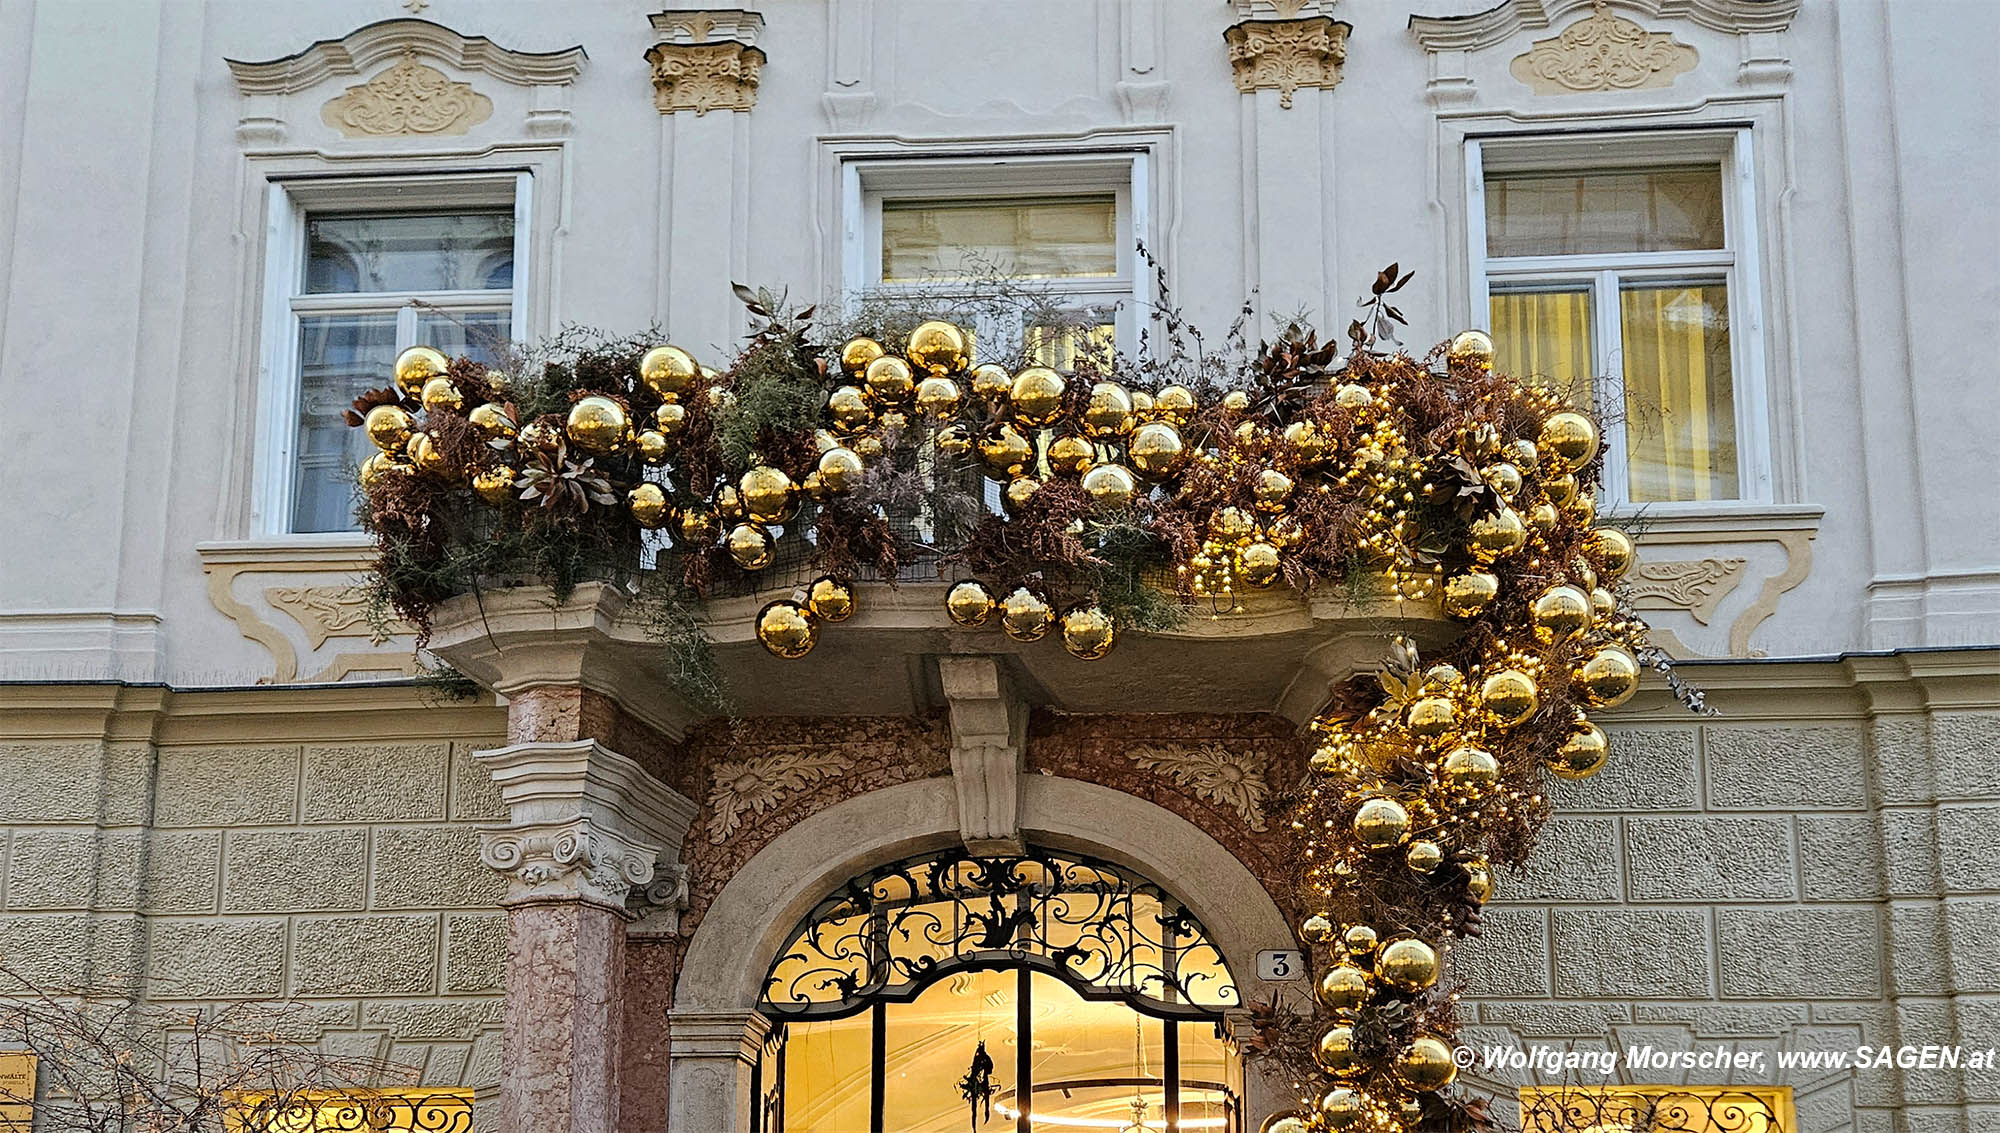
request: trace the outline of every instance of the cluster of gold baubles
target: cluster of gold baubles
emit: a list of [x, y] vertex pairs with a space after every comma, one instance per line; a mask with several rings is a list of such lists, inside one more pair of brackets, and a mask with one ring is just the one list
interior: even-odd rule
[[1434, 947], [1410, 934], [1383, 940], [1373, 927], [1356, 923], [1338, 930], [1322, 916], [1307, 921], [1304, 932], [1313, 942], [1328, 945], [1336, 961], [1316, 981], [1315, 996], [1332, 1014], [1333, 1024], [1322, 1031], [1313, 1052], [1315, 1059], [1337, 1084], [1318, 1101], [1322, 1126], [1329, 1129], [1396, 1128], [1415, 1124], [1424, 1113], [1420, 1096], [1442, 1089], [1456, 1078], [1453, 1045], [1437, 1035], [1417, 1035], [1389, 1055], [1389, 1075], [1399, 1090], [1370, 1089], [1360, 1081], [1376, 1068], [1356, 1052], [1354, 1028], [1357, 1014], [1378, 998], [1421, 995], [1437, 984], [1442, 964]]

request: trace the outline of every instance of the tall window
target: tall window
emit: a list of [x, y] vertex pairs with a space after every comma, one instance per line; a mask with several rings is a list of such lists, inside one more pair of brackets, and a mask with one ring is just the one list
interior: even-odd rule
[[1693, 146], [1681, 153], [1657, 149], [1630, 165], [1590, 165], [1588, 158], [1627, 151], [1627, 146], [1599, 145], [1588, 156], [1565, 148], [1516, 149], [1490, 142], [1473, 166], [1474, 249], [1499, 365], [1511, 373], [1568, 390], [1580, 404], [1593, 401], [1607, 420], [1604, 491], [1613, 504], [1666, 505], [1758, 499], [1763, 495], [1761, 407], [1749, 396], [1755, 364], [1753, 290], [1745, 281], [1748, 176], [1739, 179], [1737, 151], [1747, 149], [1747, 133], [1736, 147]]

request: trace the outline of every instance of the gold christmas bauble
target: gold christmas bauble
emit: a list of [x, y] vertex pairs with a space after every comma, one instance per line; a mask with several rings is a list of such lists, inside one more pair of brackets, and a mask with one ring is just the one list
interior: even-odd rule
[[432, 347], [419, 345], [407, 348], [398, 355], [393, 366], [394, 383], [401, 392], [412, 397], [419, 396], [425, 383], [431, 379], [446, 373], [450, 363], [446, 355]]
[[952, 424], [937, 431], [935, 442], [938, 451], [950, 455], [961, 455], [971, 450], [973, 446], [972, 434], [963, 424]]
[[[744, 473], [738, 484], [740, 495], [750, 517], [754, 520], [766, 523], [781, 521], [794, 505], [794, 486], [789, 478], [782, 470], [768, 466], [758, 466]], [[822, 471], [822, 484], [826, 478]]]
[[1149, 420], [1154, 415], [1155, 408], [1153, 397], [1150, 393], [1139, 390], [1132, 390], [1127, 393], [1131, 399], [1135, 421]]
[[680, 513], [678, 528], [681, 544], [688, 548], [702, 547], [714, 543], [719, 527], [717, 519], [713, 512], [701, 507], [690, 507]]
[[1320, 1117], [1326, 1128], [1336, 1131], [1350, 1129], [1362, 1122], [1366, 1111], [1365, 1096], [1358, 1091], [1347, 1087], [1336, 1087], [1323, 1096], [1319, 1104]]
[[706, 401], [711, 410], [718, 413], [725, 412], [734, 407], [737, 399], [734, 390], [719, 382], [720, 375], [712, 369], [704, 368], [703, 375], [712, 381], [706, 391]]
[[1494, 342], [1485, 332], [1477, 330], [1464, 330], [1453, 337], [1448, 348], [1448, 360], [1454, 365], [1466, 366], [1482, 372], [1491, 370], [1495, 351]]
[[1397, 1102], [1396, 1109], [1398, 1115], [1402, 1120], [1406, 1129], [1413, 1129], [1424, 1117], [1424, 1108], [1420, 1099], [1411, 1097], [1401, 1099]]
[[654, 430], [646, 430], [637, 434], [634, 439], [635, 447], [642, 461], [647, 464], [656, 466], [665, 463], [670, 453], [671, 445], [666, 436]]
[[1533, 473], [1539, 468], [1539, 451], [1537, 445], [1532, 441], [1524, 439], [1516, 439], [1507, 443], [1503, 448], [1503, 455], [1523, 473]]
[[1023, 424], [1036, 427], [1052, 424], [1060, 414], [1066, 387], [1065, 379], [1048, 367], [1035, 366], [1024, 369], [1013, 378], [1008, 397], [1015, 419]]
[[1555, 506], [1543, 501], [1530, 508], [1527, 517], [1528, 526], [1534, 531], [1545, 535], [1553, 531], [1559, 522], [1559, 514]]
[[1051, 470], [1064, 475], [1080, 475], [1091, 467], [1096, 453], [1095, 446], [1083, 437], [1072, 434], [1066, 434], [1053, 441], [1047, 448], [1045, 456]]
[[808, 589], [807, 607], [813, 616], [828, 623], [840, 623], [851, 617], [856, 608], [856, 596], [851, 583], [834, 575], [819, 576], [811, 582]]
[[971, 389], [975, 395], [990, 401], [996, 401], [1007, 397], [1012, 387], [1012, 378], [1004, 368], [994, 363], [988, 362], [975, 367], [971, 375]]
[[979, 627], [986, 623], [996, 606], [996, 602], [983, 584], [975, 580], [963, 580], [954, 584], [947, 593], [945, 601], [947, 615], [954, 624], [966, 627]]
[[1192, 420], [1198, 408], [1198, 402], [1193, 392], [1185, 386], [1172, 384], [1159, 389], [1153, 396], [1153, 414], [1159, 421], [1176, 426], [1182, 426]]
[[1615, 582], [1628, 571], [1637, 559], [1636, 545], [1627, 533], [1615, 528], [1598, 528], [1590, 533], [1586, 546], [1588, 552], [1596, 562], [1604, 581]]
[[1257, 534], [1256, 520], [1248, 511], [1232, 506], [1226, 506], [1212, 513], [1208, 522], [1209, 534], [1222, 542], [1240, 545], [1245, 544]]
[[1349, 955], [1364, 956], [1373, 952], [1379, 940], [1376, 930], [1370, 925], [1358, 923], [1346, 926], [1342, 933], [1342, 945]]
[[1395, 1070], [1399, 1078], [1412, 1089], [1425, 1092], [1441, 1089], [1453, 1080], [1457, 1072], [1453, 1048], [1443, 1040], [1430, 1036], [1424, 1036], [1416, 1039], [1395, 1058]]
[[1010, 638], [1021, 641], [1035, 641], [1046, 635], [1055, 622], [1054, 611], [1046, 599], [1026, 586], [1014, 588], [1000, 604], [1002, 628]]
[[1334, 391], [1335, 406], [1352, 411], [1368, 408], [1373, 404], [1374, 398], [1372, 392], [1365, 386], [1350, 382], [1338, 385]]
[[1579, 526], [1587, 528], [1596, 522], [1597, 506], [1595, 501], [1591, 496], [1581, 494], [1570, 504], [1568, 510]]
[[1111, 618], [1097, 605], [1075, 607], [1064, 613], [1061, 619], [1061, 635], [1064, 647], [1071, 655], [1084, 660], [1100, 659], [1109, 653], [1115, 642], [1115, 627]]
[[1267, 541], [1259, 539], [1246, 544], [1239, 552], [1237, 566], [1239, 574], [1252, 587], [1262, 589], [1275, 583], [1282, 574], [1281, 552], [1278, 547]]
[[1082, 478], [1081, 487], [1098, 509], [1107, 511], [1121, 509], [1130, 504], [1137, 490], [1136, 480], [1129, 470], [1118, 464], [1099, 464], [1089, 469]]
[[502, 506], [514, 499], [513, 485], [515, 478], [514, 470], [503, 465], [478, 472], [472, 479], [472, 486], [476, 494], [490, 506]]
[[1560, 779], [1575, 780], [1587, 778], [1601, 770], [1607, 761], [1609, 752], [1608, 740], [1604, 732], [1594, 724], [1582, 720], [1552, 756], [1545, 761], [1545, 766]]
[[1130, 431], [1133, 424], [1133, 412], [1132, 399], [1125, 387], [1115, 382], [1098, 382], [1093, 385], [1081, 417], [1084, 429], [1094, 438], [1106, 439], [1122, 435]]
[[871, 435], [858, 435], [852, 440], [851, 447], [865, 462], [880, 458], [886, 450], [883, 440], [879, 436]]
[[1488, 751], [1468, 744], [1453, 749], [1444, 759], [1440, 768], [1443, 781], [1449, 786], [1463, 790], [1484, 790], [1498, 781], [1500, 769], [1497, 759]]
[[774, 542], [767, 529], [756, 523], [741, 523], [732, 528], [726, 540], [727, 551], [739, 567], [747, 571], [757, 571], [769, 566], [774, 556]]
[[1486, 609], [1498, 596], [1500, 587], [1499, 579], [1493, 574], [1480, 571], [1472, 571], [1450, 577], [1445, 583], [1441, 601], [1443, 610], [1450, 616], [1461, 618], [1475, 617]]
[[887, 352], [881, 343], [871, 338], [857, 337], [844, 344], [840, 356], [841, 371], [849, 382], [861, 382], [868, 366]]
[[817, 642], [818, 624], [808, 611], [792, 600], [782, 599], [767, 604], [760, 610], [756, 623], [757, 638], [770, 653], [784, 659], [797, 659], [809, 654]]
[[1300, 928], [1300, 936], [1309, 943], [1325, 943], [1332, 938], [1334, 930], [1332, 923], [1326, 915], [1315, 913], [1303, 921]]
[[1480, 471], [1482, 480], [1504, 499], [1511, 501], [1523, 486], [1523, 477], [1520, 469], [1512, 463], [1503, 461], [1488, 465]]
[[1010, 481], [1003, 491], [1001, 502], [1004, 510], [1009, 514], [1014, 514], [1024, 507], [1041, 487], [1041, 481], [1031, 476], [1019, 476]]
[[1355, 1009], [1366, 1003], [1370, 989], [1370, 976], [1364, 969], [1348, 964], [1342, 964], [1329, 969], [1317, 984], [1316, 995], [1320, 1003], [1332, 1010]]
[[1326, 438], [1312, 421], [1300, 420], [1287, 424], [1281, 434], [1283, 439], [1300, 465], [1310, 467], [1323, 463], [1329, 454], [1329, 446]]
[[1456, 667], [1448, 663], [1441, 663], [1428, 668], [1424, 675], [1424, 685], [1427, 689], [1446, 691], [1455, 689], [1463, 684], [1463, 675]]
[[1293, 492], [1294, 484], [1290, 477], [1274, 469], [1264, 469], [1259, 472], [1253, 495], [1255, 506], [1261, 511], [1276, 512], [1282, 509]]
[[468, 414], [468, 419], [484, 440], [495, 440], [515, 437], [517, 430], [514, 422], [500, 406], [489, 402], [474, 407]]
[[1442, 848], [1435, 842], [1425, 840], [1412, 842], [1406, 851], [1405, 858], [1406, 865], [1416, 873], [1429, 874], [1435, 871], [1444, 863], [1444, 852]]
[[980, 459], [988, 476], [997, 480], [1009, 479], [1018, 474], [1033, 457], [1033, 448], [1028, 439], [1011, 424], [1003, 424], [988, 429], [980, 438], [977, 445]]
[[1606, 645], [1572, 670], [1572, 683], [1584, 692], [1586, 701], [1594, 707], [1613, 707], [1627, 702], [1639, 688], [1640, 666], [1635, 656], [1627, 649], [1618, 645]]
[[825, 487], [820, 473], [816, 468], [805, 476], [800, 485], [800, 490], [813, 500], [823, 502], [831, 496]]
[[1575, 469], [1589, 463], [1598, 450], [1599, 440], [1597, 427], [1586, 415], [1572, 411], [1564, 411], [1551, 415], [1543, 424], [1537, 445], [1541, 457], [1566, 469]]
[[662, 345], [649, 350], [640, 358], [639, 375], [643, 384], [664, 401], [673, 402], [691, 393], [702, 378], [702, 368], [687, 351], [673, 345]]
[[677, 403], [663, 403], [654, 411], [655, 428], [664, 435], [672, 438], [685, 430], [688, 411], [684, 405]]
[[427, 380], [421, 389], [420, 400], [426, 412], [433, 413], [446, 410], [455, 411], [461, 408], [464, 399], [449, 377], [440, 375]]
[[1463, 867], [1467, 876], [1467, 893], [1474, 901], [1482, 904], [1489, 900], [1495, 889], [1495, 881], [1490, 865], [1483, 859], [1475, 859], [1466, 863]]
[[1439, 696], [1424, 696], [1411, 703], [1406, 713], [1405, 722], [1411, 733], [1419, 739], [1433, 739], [1452, 731], [1457, 726], [1457, 710], [1450, 698]]
[[1390, 942], [1383, 946], [1376, 963], [1376, 975], [1386, 984], [1404, 991], [1419, 991], [1429, 987], [1437, 980], [1440, 966], [1438, 955], [1431, 945], [1415, 937], [1404, 937]]
[[1496, 512], [1480, 517], [1469, 526], [1467, 538], [1468, 548], [1476, 559], [1486, 562], [1517, 552], [1527, 541], [1527, 529], [1519, 514], [1510, 507], [1503, 506]]
[[560, 452], [565, 445], [561, 432], [542, 421], [536, 420], [521, 428], [516, 442], [523, 448], [532, 451], [554, 454]]
[[1410, 820], [1406, 809], [1395, 800], [1383, 797], [1375, 797], [1364, 801], [1358, 809], [1352, 822], [1353, 836], [1363, 848], [1372, 851], [1383, 851], [1399, 845], [1407, 838]]
[[1579, 483], [1574, 473], [1562, 473], [1557, 475], [1545, 476], [1542, 482], [1542, 491], [1548, 502], [1560, 508], [1573, 504], [1578, 497], [1580, 489]]
[[1546, 645], [1561, 641], [1589, 627], [1591, 623], [1591, 609], [1588, 595], [1578, 587], [1562, 584], [1548, 587], [1535, 599], [1530, 608], [1530, 617], [1537, 640]]
[[565, 430], [570, 439], [585, 450], [596, 453], [610, 452], [623, 441], [629, 424], [626, 412], [620, 404], [608, 397], [593, 395], [578, 400], [569, 411]]
[[1302, 1115], [1295, 1113], [1274, 1114], [1259, 1128], [1258, 1133], [1312, 1133], [1310, 1122]]
[[635, 522], [642, 528], [656, 529], [665, 525], [670, 517], [670, 509], [664, 492], [658, 484], [645, 481], [629, 491], [626, 498], [627, 506]]
[[911, 364], [927, 374], [938, 376], [954, 374], [965, 368], [969, 360], [967, 336], [960, 328], [948, 322], [933, 320], [919, 324], [910, 334], [906, 348], [906, 353]]
[[449, 470], [443, 454], [438, 448], [432, 435], [426, 432], [413, 432], [405, 447], [405, 452], [412, 467], [418, 472], [436, 476], [448, 476]]
[[1315, 1059], [1323, 1070], [1338, 1078], [1350, 1077], [1359, 1073], [1364, 1067], [1357, 1057], [1354, 1049], [1352, 1028], [1343, 1023], [1329, 1028], [1322, 1034], [1315, 1048]]
[[837, 495], [846, 493], [858, 486], [865, 471], [864, 463], [859, 454], [852, 449], [843, 446], [830, 449], [821, 454], [816, 468], [822, 488], [827, 492]]
[[948, 417], [956, 413], [962, 401], [962, 394], [958, 383], [952, 378], [933, 375], [924, 379], [918, 385], [915, 392], [915, 406], [919, 412], [934, 419]]
[[1127, 447], [1128, 456], [1133, 467], [1140, 475], [1156, 479], [1168, 476], [1177, 468], [1184, 455], [1184, 443], [1176, 425], [1163, 420], [1148, 423], [1133, 431]]
[[1297, 546], [1304, 537], [1304, 526], [1296, 515], [1280, 515], [1266, 526], [1266, 536], [1270, 542], [1279, 547], [1286, 548]]
[[1515, 726], [1534, 714], [1539, 706], [1538, 688], [1533, 678], [1521, 670], [1505, 669], [1489, 674], [1482, 683], [1480, 692], [1483, 709], [1496, 725], [1503, 728]]
[[1617, 611], [1616, 600], [1613, 593], [1600, 585], [1590, 591], [1590, 600], [1594, 622], [1608, 621], [1616, 616]]
[[749, 519], [747, 508], [742, 499], [741, 491], [734, 485], [724, 484], [717, 487], [713, 493], [711, 502], [719, 518], [733, 524]]
[[828, 401], [829, 414], [836, 428], [849, 432], [863, 428], [872, 422], [874, 414], [864, 391], [858, 387], [849, 385], [839, 387], [830, 393]]
[[884, 355], [869, 363], [864, 373], [864, 383], [867, 393], [878, 401], [887, 404], [898, 404], [913, 391], [915, 382], [911, 365], [902, 358], [892, 355]]
[[405, 450], [409, 442], [413, 427], [413, 419], [409, 413], [397, 405], [379, 405], [370, 409], [364, 419], [363, 428], [370, 441], [385, 453], [399, 453]]
[[1250, 407], [1251, 399], [1248, 393], [1242, 390], [1231, 390], [1224, 394], [1219, 403], [1224, 410], [1234, 413], [1241, 413]]

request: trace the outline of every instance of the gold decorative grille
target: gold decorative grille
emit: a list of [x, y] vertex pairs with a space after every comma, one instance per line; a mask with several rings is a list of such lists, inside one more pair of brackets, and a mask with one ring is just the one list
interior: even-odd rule
[[231, 1133], [471, 1133], [473, 1126], [473, 1092], [468, 1089], [415, 1088], [400, 1090], [359, 1090], [299, 1092], [280, 1095], [246, 1094], [237, 1099], [230, 1122]]
[[1525, 1088], [1521, 1089], [1521, 1133], [1791, 1133], [1795, 1128], [1790, 1087], [1617, 1086], [1600, 1088]]

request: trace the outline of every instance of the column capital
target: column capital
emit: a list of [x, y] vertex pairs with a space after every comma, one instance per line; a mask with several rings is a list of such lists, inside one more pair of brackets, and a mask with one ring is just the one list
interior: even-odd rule
[[1278, 89], [1280, 108], [1291, 109], [1294, 93], [1301, 88], [1332, 89], [1339, 83], [1346, 54], [1346, 37], [1352, 26], [1323, 15], [1302, 18], [1280, 19], [1247, 18], [1223, 30], [1236, 88], [1245, 95], [1259, 89]]
[[663, 114], [692, 109], [698, 117], [713, 109], [748, 111], [754, 107], [766, 53], [755, 45], [764, 23], [760, 14], [742, 9], [680, 10], [657, 13], [650, 18], [659, 40], [644, 56], [651, 65], [656, 107]]

